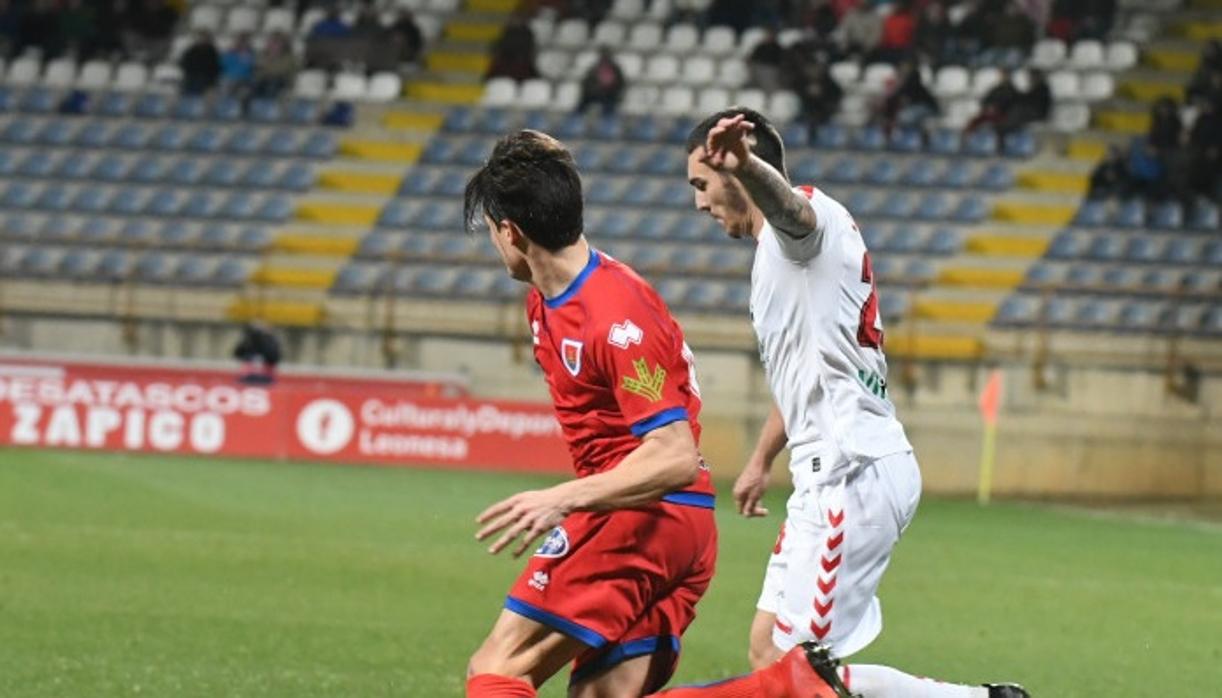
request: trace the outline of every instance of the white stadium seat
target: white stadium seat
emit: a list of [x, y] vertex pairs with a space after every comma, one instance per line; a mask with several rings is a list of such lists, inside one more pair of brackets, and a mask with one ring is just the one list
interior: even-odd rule
[[554, 18], [547, 16], [539, 15], [530, 20], [530, 28], [538, 43], [542, 46], [548, 46], [552, 44], [552, 38], [555, 32], [556, 26]]
[[552, 100], [552, 83], [545, 79], [531, 79], [524, 81], [521, 85], [518, 93], [517, 106], [525, 108], [536, 109], [548, 106]]
[[698, 47], [700, 39], [698, 27], [691, 24], [681, 23], [673, 26], [666, 32], [665, 46], [666, 50], [678, 53], [684, 53], [692, 51]]
[[768, 32], [766, 29], [759, 27], [753, 27], [744, 31], [740, 38], [738, 46], [738, 53], [743, 56], [749, 55], [760, 42], [767, 36]]
[[556, 28], [552, 41], [554, 45], [565, 48], [578, 49], [586, 47], [588, 43], [587, 22], [582, 19], [573, 18], [562, 21]]
[[625, 77], [625, 80], [631, 82], [637, 80], [641, 77], [644, 67], [644, 58], [638, 53], [625, 51], [616, 54], [615, 59]]
[[278, 31], [288, 34], [292, 34], [295, 29], [295, 18], [293, 10], [286, 8], [271, 8], [264, 16], [262, 26], [262, 33], [272, 33]]
[[719, 57], [732, 54], [736, 46], [736, 36], [732, 29], [722, 26], [712, 26], [705, 31], [702, 44], [702, 51], [706, 54]]
[[726, 87], [733, 88], [743, 87], [748, 81], [750, 77], [750, 72], [745, 61], [743, 59], [735, 57], [731, 57], [722, 61], [718, 73], [718, 82]]
[[215, 33], [221, 29], [222, 11], [219, 7], [212, 5], [200, 5], [192, 10], [190, 18], [190, 26], [191, 30], [204, 30]]
[[646, 16], [650, 19], [659, 23], [664, 22], [672, 15], [672, 4], [671, 0], [652, 0], [647, 11]]
[[981, 97], [1001, 82], [1002, 76], [1001, 70], [995, 67], [988, 66], [977, 69], [972, 76], [971, 94], [977, 97]]
[[599, 56], [598, 52], [593, 49], [587, 49], [577, 53], [572, 59], [573, 71], [574, 77], [582, 78], [597, 61]]
[[933, 93], [940, 98], [956, 97], [966, 94], [969, 89], [969, 72], [961, 66], [947, 65], [938, 70], [933, 85]]
[[689, 87], [674, 85], [664, 89], [662, 94], [661, 107], [662, 113], [670, 115], [683, 115], [691, 113], [694, 109], [695, 103], [693, 92]]
[[257, 30], [259, 22], [259, 12], [251, 7], [237, 6], [230, 10], [226, 18], [226, 31], [233, 34], [252, 33]]
[[517, 84], [512, 78], [498, 77], [487, 81], [482, 98], [482, 104], [489, 106], [512, 106], [517, 100]]
[[1112, 75], [1106, 72], [1093, 72], [1082, 75], [1081, 96], [1089, 101], [1099, 101], [1111, 98], [1115, 92], [1115, 81]]
[[1074, 44], [1069, 57], [1069, 65], [1079, 70], [1096, 69], [1104, 67], [1105, 63], [1105, 58], [1103, 46], [1098, 40], [1081, 40]]
[[151, 79], [153, 87], [162, 90], [171, 90], [176, 89], [181, 83], [183, 79], [183, 72], [181, 68], [178, 64], [170, 63], [162, 63], [155, 66], [152, 72]]
[[71, 87], [76, 79], [77, 69], [75, 59], [62, 58], [51, 61], [47, 66], [42, 81], [45, 86], [60, 89]]
[[646, 63], [644, 73], [644, 79], [650, 82], [662, 84], [669, 84], [675, 82], [680, 76], [680, 65], [677, 58], [668, 54], [659, 54], [650, 57]]
[[37, 58], [23, 57], [14, 61], [9, 67], [7, 77], [7, 81], [13, 85], [22, 86], [32, 85], [38, 81], [40, 76], [40, 63]]
[[864, 90], [870, 94], [882, 94], [896, 77], [896, 70], [895, 66], [885, 63], [873, 63], [868, 66], [865, 71], [863, 77], [863, 82]]
[[316, 69], [300, 71], [295, 79], [293, 92], [296, 96], [315, 99], [322, 98], [327, 92], [327, 75], [325, 71]]
[[805, 35], [804, 29], [790, 27], [782, 30], [778, 34], [778, 43], [787, 48], [797, 43], [803, 39]]
[[580, 99], [580, 86], [578, 82], [574, 81], [561, 82], [556, 88], [552, 105], [556, 109], [570, 111], [576, 107]]
[[706, 114], [716, 112], [725, 109], [731, 105], [731, 95], [729, 91], [720, 87], [707, 87], [701, 91], [697, 103], [697, 110], [701, 113]]
[[660, 88], [650, 85], [630, 85], [626, 90], [622, 108], [625, 113], [636, 115], [653, 113], [657, 108], [660, 95]]
[[1137, 46], [1129, 41], [1116, 41], [1108, 45], [1106, 55], [1107, 69], [1114, 71], [1122, 71], [1133, 67], [1137, 64], [1139, 56]]
[[451, 14], [455, 12], [459, 9], [459, 0], [428, 0], [427, 9], [435, 13], [442, 14]]
[[1064, 133], [1072, 133], [1084, 130], [1089, 127], [1091, 111], [1087, 105], [1078, 103], [1067, 103], [1063, 102], [1055, 105], [1052, 116], [1052, 125], [1058, 131]]
[[383, 71], [374, 74], [369, 82], [367, 93], [368, 99], [375, 102], [390, 102], [399, 98], [402, 94], [402, 80], [398, 74], [390, 71]]
[[149, 78], [148, 68], [143, 64], [138, 62], [125, 62], [118, 67], [113, 85], [114, 89], [124, 91], [139, 91], [144, 89], [148, 86]]
[[855, 61], [841, 61], [832, 64], [829, 71], [832, 78], [837, 84], [846, 89], [858, 82], [861, 76], [861, 71], [860, 64]]
[[1078, 73], [1067, 70], [1061, 70], [1051, 73], [1048, 77], [1048, 81], [1054, 100], [1060, 100], [1071, 99], [1080, 96], [1082, 85]]
[[592, 43], [597, 46], [606, 46], [611, 48], [615, 48], [623, 45], [627, 37], [627, 31], [624, 25], [618, 22], [612, 21], [603, 21], [596, 28], [592, 39]]
[[1038, 41], [1032, 51], [1031, 64], [1036, 67], [1046, 70], [1058, 67], [1065, 61], [1067, 54], [1067, 48], [1065, 43], [1059, 39], [1051, 38]]
[[629, 34], [628, 47], [633, 50], [651, 53], [655, 53], [662, 41], [662, 30], [659, 25], [648, 23], [634, 25]]
[[964, 128], [967, 124], [979, 111], [979, 101], [973, 98], [955, 99], [944, 106], [943, 126], [957, 130]]
[[734, 101], [736, 105], [745, 107], [763, 112], [767, 110], [767, 99], [766, 95], [762, 90], [753, 88], [740, 89], [736, 92]]
[[682, 73], [682, 82], [690, 86], [702, 86], [713, 82], [716, 75], [716, 63], [711, 57], [696, 55], [688, 58], [683, 62]]
[[77, 86], [82, 89], [89, 90], [97, 90], [109, 88], [112, 77], [112, 68], [110, 62], [99, 60], [93, 60], [86, 62], [77, 78]]
[[569, 53], [557, 50], [544, 50], [538, 54], [536, 66], [540, 74], [549, 79], [558, 79], [570, 75], [571, 58]]
[[615, 0], [609, 13], [612, 18], [623, 21], [634, 22], [644, 16], [645, 10], [644, 4], [642, 0]]
[[796, 93], [786, 90], [775, 91], [769, 98], [767, 110], [768, 117], [779, 122], [787, 122], [796, 118], [801, 112], [801, 101]]

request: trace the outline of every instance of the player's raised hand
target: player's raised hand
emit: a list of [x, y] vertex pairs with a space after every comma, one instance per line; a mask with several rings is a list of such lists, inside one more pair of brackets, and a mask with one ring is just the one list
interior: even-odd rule
[[768, 510], [760, 504], [768, 484], [768, 471], [762, 462], [753, 459], [746, 465], [734, 484], [732, 492], [739, 513], [746, 517], [762, 517], [768, 515]]
[[476, 535], [476, 539], [482, 541], [503, 530], [502, 534], [488, 549], [489, 554], [496, 554], [521, 537], [513, 551], [514, 557], [518, 557], [540, 536], [561, 524], [568, 512], [554, 489], [523, 492], [491, 505], [477, 517], [476, 522], [484, 525]]
[[742, 114], [722, 119], [709, 131], [706, 139], [704, 161], [713, 169], [733, 172], [739, 169], [747, 160], [751, 154], [749, 139], [755, 125], [747, 121]]

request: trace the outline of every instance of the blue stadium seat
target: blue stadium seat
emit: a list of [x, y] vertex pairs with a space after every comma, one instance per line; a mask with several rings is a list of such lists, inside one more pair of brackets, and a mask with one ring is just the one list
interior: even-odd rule
[[110, 200], [113, 194], [113, 190], [94, 186], [86, 186], [79, 189], [71, 203], [71, 207], [74, 211], [93, 213], [100, 213], [108, 209]]
[[637, 232], [639, 221], [636, 217], [629, 213], [616, 210], [610, 212], [601, 218], [597, 227], [588, 228], [596, 235], [617, 238], [622, 238], [632, 236]]
[[662, 124], [656, 119], [646, 116], [641, 116], [629, 121], [625, 128], [625, 137], [633, 141], [651, 143], [659, 141], [664, 137]]
[[342, 294], [368, 294], [373, 292], [377, 287], [380, 276], [379, 272], [386, 273], [380, 265], [356, 263], [349, 263], [340, 269], [331, 288], [332, 292]]
[[399, 195], [408, 196], [427, 196], [433, 193], [439, 178], [439, 170], [417, 167], [410, 171], [402, 180], [398, 191]]
[[271, 222], [281, 222], [289, 219], [293, 212], [292, 199], [284, 194], [277, 193], [266, 196], [258, 206], [254, 215], [258, 219]]
[[939, 194], [927, 195], [919, 200], [914, 196], [901, 190], [890, 189], [882, 197], [882, 204], [879, 211], [880, 215], [890, 218], [898, 218], [903, 219], [915, 215], [925, 218], [940, 218], [943, 210], [946, 206], [944, 197]]
[[28, 113], [49, 114], [55, 112], [59, 101], [57, 94], [52, 90], [41, 87], [33, 87], [25, 92], [18, 100], [17, 108], [21, 111]]
[[443, 172], [436, 185], [435, 193], [445, 197], [462, 197], [465, 189], [467, 177], [467, 173], [455, 170], [451, 170]]
[[395, 242], [397, 251], [408, 258], [420, 260], [428, 260], [437, 258], [441, 256], [438, 250], [441, 237], [436, 235], [410, 234], [404, 236], [399, 236]]
[[980, 157], [987, 157], [997, 154], [998, 148], [998, 137], [994, 131], [986, 129], [982, 129], [971, 132], [967, 136], [964, 145], [964, 150], [967, 154]]
[[1043, 261], [1037, 261], [1028, 269], [1023, 282], [1023, 286], [1034, 288], [1044, 286], [1060, 284], [1063, 278], [1065, 268], [1055, 264]]
[[605, 160], [604, 167], [615, 174], [634, 174], [643, 170], [642, 163], [647, 155], [647, 151], [620, 145], [613, 149]]
[[1144, 291], [1162, 293], [1170, 293], [1180, 286], [1184, 276], [1183, 272], [1166, 269], [1152, 269], [1147, 271], [1141, 276], [1140, 285]]
[[1112, 266], [1104, 269], [1099, 280], [1101, 285], [1107, 287], [1112, 290], [1130, 290], [1139, 285], [1138, 273], [1132, 269], [1122, 266]]
[[1086, 253], [1091, 258], [1103, 261], [1110, 261], [1123, 259], [1125, 251], [1125, 239], [1109, 234], [1096, 234], [1089, 244]]
[[180, 215], [196, 218], [205, 218], [214, 215], [218, 208], [218, 202], [217, 198], [207, 191], [193, 191], [188, 196], [183, 206], [180, 211]]
[[1203, 256], [1204, 264], [1217, 267], [1222, 266], [1222, 241], [1215, 240], [1206, 244]]
[[0, 248], [0, 272], [6, 278], [18, 276], [21, 268], [21, 262], [26, 255], [29, 248], [24, 245], [7, 245]]
[[31, 208], [35, 205], [42, 190], [26, 182], [16, 181], [8, 184], [0, 198], [0, 205], [7, 209], [20, 208]]
[[922, 132], [918, 129], [906, 127], [902, 127], [895, 130], [891, 135], [889, 145], [892, 150], [900, 152], [914, 153], [921, 152], [924, 148], [924, 138]]
[[128, 179], [139, 182], [148, 183], [155, 183], [164, 181], [169, 176], [171, 169], [169, 159], [151, 155], [143, 156], [133, 163], [117, 156], [109, 155], [104, 157], [94, 172], [94, 179], [112, 179], [106, 175], [115, 175], [114, 179], [118, 179], [121, 174], [125, 174]]
[[1162, 253], [1162, 246], [1156, 240], [1146, 236], [1138, 235], [1129, 239], [1126, 249], [1125, 256], [1129, 260], [1137, 262], [1154, 262], [1160, 260]]
[[580, 144], [573, 148], [573, 156], [579, 170], [583, 172], [596, 172], [604, 169], [604, 160], [606, 156], [606, 152], [601, 148], [595, 145], [585, 144]]
[[933, 153], [943, 155], [957, 155], [962, 151], [963, 145], [961, 132], [957, 130], [945, 129], [936, 129], [930, 135], [929, 150]]
[[819, 127], [816, 132], [816, 146], [820, 149], [844, 149], [848, 147], [850, 142], [850, 135], [848, 129], [838, 124], [824, 124]]
[[1214, 230], [1218, 230], [1220, 226], [1219, 223], [1220, 215], [1218, 206], [1210, 202], [1203, 200], [1199, 200], [1194, 203], [1190, 224], [1193, 229]]
[[606, 141], [617, 141], [623, 139], [624, 129], [623, 123], [620, 118], [613, 116], [605, 116], [599, 115], [593, 119], [587, 131], [587, 136], [596, 139]]
[[0, 135], [7, 142], [19, 145], [32, 143], [42, 127], [42, 122], [28, 117], [16, 117], [6, 125]]
[[80, 127], [80, 123], [63, 119], [53, 119], [48, 122], [38, 137], [39, 142], [49, 145], [62, 146], [73, 142], [76, 133]]
[[934, 264], [927, 259], [917, 258], [909, 261], [903, 268], [902, 275], [905, 283], [923, 284], [932, 280], [936, 274], [936, 268]]
[[199, 120], [205, 118], [207, 114], [207, 103], [202, 97], [190, 95], [186, 95], [178, 98], [172, 109], [172, 114], [173, 118], [181, 120]]
[[958, 252], [962, 246], [962, 240], [960, 234], [954, 230], [943, 228], [939, 228], [931, 234], [925, 248], [926, 252], [939, 255], [950, 255]]
[[1079, 263], [1071, 266], [1067, 269], [1063, 281], [1066, 285], [1081, 288], [1086, 288], [1095, 287], [1102, 284], [1102, 267], [1094, 264]]
[[158, 245], [165, 248], [188, 248], [197, 247], [200, 230], [193, 226], [180, 221], [167, 221], [159, 230], [157, 241]]
[[318, 124], [320, 118], [321, 107], [318, 101], [306, 98], [295, 98], [290, 100], [285, 110], [286, 121], [301, 126]]
[[197, 238], [197, 245], [203, 249], [214, 250], [228, 250], [236, 248], [239, 231], [231, 226], [219, 223], [204, 226]]
[[65, 253], [59, 264], [58, 273], [63, 276], [76, 279], [87, 278], [93, 276], [101, 260], [101, 254], [95, 250], [73, 249]]
[[498, 136], [509, 131], [512, 125], [513, 116], [508, 110], [497, 108], [481, 110], [477, 128], [485, 133], [494, 134]]
[[61, 259], [64, 254], [64, 250], [60, 248], [34, 247], [28, 249], [24, 257], [18, 263], [20, 272], [24, 275], [29, 276], [45, 277], [54, 275]]
[[378, 221], [378, 225], [387, 227], [398, 228], [406, 227], [411, 223], [415, 213], [415, 207], [409, 202], [402, 200], [392, 200], [383, 207], [379, 215]]
[[870, 151], [876, 151], [883, 150], [887, 145], [887, 139], [886, 134], [883, 129], [877, 126], [868, 125], [856, 129], [852, 136], [852, 145], [855, 149]]
[[254, 217], [259, 202], [253, 194], [245, 191], [235, 191], [224, 198], [217, 213], [221, 217], [233, 219], [246, 219]]
[[830, 182], [849, 184], [860, 182], [864, 176], [860, 158], [848, 156], [839, 158], [828, 166], [827, 177]]
[[724, 308], [727, 292], [726, 284], [716, 281], [697, 281], [690, 284], [683, 299], [684, 305], [700, 311], [719, 311]]
[[97, 275], [108, 280], [118, 280], [128, 278], [134, 265], [133, 258], [128, 252], [119, 250], [108, 250], [103, 252], [97, 267]]
[[0, 176], [9, 176], [16, 172], [18, 160], [16, 156], [12, 150], [0, 148]]
[[147, 219], [132, 219], [121, 224], [117, 232], [117, 242], [127, 246], [147, 247], [155, 244], [159, 237], [159, 224]]
[[879, 294], [879, 311], [883, 317], [888, 322], [893, 322], [900, 321], [908, 310], [909, 304], [907, 295], [895, 292], [888, 292]]
[[117, 127], [110, 123], [100, 120], [90, 120], [85, 122], [75, 134], [74, 143], [79, 146], [89, 148], [98, 148], [108, 145], [117, 131]]
[[984, 170], [980, 178], [980, 186], [988, 189], [997, 190], [1003, 190], [1008, 189], [1014, 185], [1014, 176], [1010, 167], [1004, 163], [991, 163]]
[[135, 265], [135, 275], [141, 282], [159, 284], [172, 280], [172, 273], [178, 262], [177, 258], [158, 251], [144, 253], [139, 256]]
[[870, 217], [876, 214], [880, 204], [872, 192], [865, 190], [855, 190], [849, 196], [847, 202], [847, 207], [852, 215], [862, 217]]
[[1085, 246], [1083, 236], [1067, 230], [1060, 233], [1054, 238], [1047, 249], [1046, 254], [1049, 258], [1058, 259], [1070, 259], [1078, 257]]
[[457, 273], [454, 269], [444, 268], [423, 268], [415, 275], [412, 282], [412, 290], [427, 295], [446, 295], [456, 282]]
[[144, 149], [151, 141], [153, 134], [153, 130], [142, 124], [129, 122], [121, 125], [110, 135], [109, 144], [114, 147], [126, 150]]
[[246, 155], [254, 155], [260, 151], [265, 137], [264, 132], [256, 128], [243, 126], [231, 131], [223, 146], [224, 150], [231, 153]]
[[1005, 155], [1012, 158], [1029, 158], [1034, 156], [1037, 150], [1037, 144], [1036, 140], [1032, 134], [1026, 131], [1018, 131], [1006, 135], [1004, 139], [1003, 147]]
[[1195, 239], [1177, 238], [1168, 242], [1164, 252], [1164, 260], [1174, 264], [1197, 264], [1201, 257], [1202, 247]]
[[313, 158], [321, 158], [333, 156], [338, 149], [338, 143], [335, 135], [327, 131], [315, 130], [308, 134], [301, 146], [300, 155]]
[[63, 179], [82, 180], [89, 177], [96, 160], [81, 153], [76, 152], [59, 160], [56, 169], [55, 175]]
[[134, 178], [134, 167], [132, 161], [116, 154], [107, 154], [94, 161], [89, 171], [89, 177], [93, 179], [113, 182], [128, 178]]
[[1202, 322], [1201, 331], [1213, 336], [1218, 336], [1222, 335], [1222, 308], [1217, 307], [1213, 307], [1206, 312]]
[[627, 180], [616, 178], [594, 176], [586, 178], [588, 192], [585, 197], [590, 204], [601, 204], [605, 205], [618, 203], [621, 199], [627, 186]]
[[273, 235], [269, 229], [264, 227], [253, 226], [241, 228], [233, 240], [232, 249], [244, 252], [260, 252], [266, 250], [271, 244], [273, 240]]
[[[237, 161], [222, 157], [214, 159], [203, 168], [203, 172], [200, 182], [209, 186], [228, 187], [237, 185], [243, 181], [244, 172]], [[266, 171], [271, 169], [259, 162], [246, 166], [252, 170]]]
[[247, 115], [252, 121], [260, 123], [277, 123], [283, 119], [283, 111], [279, 103], [275, 99], [257, 98], [249, 102], [247, 110]]
[[191, 134], [187, 128], [177, 123], [168, 123], [156, 131], [150, 146], [158, 150], [170, 151], [185, 149], [189, 143]]
[[1075, 216], [1074, 222], [1076, 225], [1096, 227], [1105, 225], [1108, 221], [1110, 217], [1109, 207], [1106, 201], [1092, 200], [1088, 199], [1082, 203]]
[[170, 189], [160, 189], [154, 191], [149, 202], [147, 209], [149, 214], [160, 216], [177, 216], [179, 213], [184, 203], [183, 199], [176, 190]]
[[229, 256], [221, 259], [211, 279], [211, 283], [218, 286], [227, 287], [237, 286], [245, 282], [250, 275], [253, 265], [249, 262], [240, 258]]
[[133, 98], [129, 93], [119, 92], [108, 92], [97, 96], [95, 102], [98, 114], [109, 117], [116, 118], [125, 117], [133, 111]]
[[193, 131], [186, 146], [194, 151], [205, 153], [220, 153], [226, 137], [226, 132], [216, 126], [208, 125], [203, 125]]
[[240, 100], [230, 96], [222, 96], [213, 103], [211, 113], [212, 120], [230, 122], [241, 120], [242, 116], [243, 110]]
[[473, 268], [467, 267], [460, 272], [452, 289], [456, 295], [471, 298], [486, 298], [491, 296], [499, 273], [493, 270]]
[[263, 152], [281, 156], [289, 156], [297, 154], [302, 149], [303, 141], [298, 132], [293, 129], [280, 128], [272, 132], [265, 141], [262, 148]]
[[167, 95], [157, 92], [147, 92], [142, 94], [137, 98], [134, 110], [136, 115], [141, 118], [150, 119], [160, 119], [165, 118], [169, 115], [170, 105], [170, 99]]
[[[46, 225], [40, 228], [33, 220], [24, 214], [18, 213], [8, 215], [0, 224], [0, 237], [9, 240], [26, 240], [31, 241], [36, 238], [43, 239], [49, 238], [54, 239], [55, 235], [48, 235]], [[49, 220], [64, 220], [57, 217]]]
[[398, 241], [398, 236], [378, 231], [373, 231], [362, 238], [359, 243], [355, 254], [357, 258], [382, 259], [387, 257], [395, 247]]
[[191, 254], [180, 257], [172, 272], [175, 283], [189, 285], [206, 285], [215, 271], [218, 261], [215, 257], [204, 255]]
[[947, 196], [940, 193], [929, 193], [922, 196], [916, 209], [907, 211], [897, 211], [894, 217], [901, 218], [906, 218], [913, 215], [923, 220], [942, 220], [952, 216], [952, 205]]
[[442, 126], [443, 130], [458, 133], [466, 133], [474, 130], [478, 118], [475, 109], [468, 107], [457, 106], [450, 109], [446, 116]]
[[492, 147], [488, 140], [481, 138], [473, 138], [460, 143], [457, 147], [457, 154], [456, 159], [459, 164], [474, 166], [480, 166], [484, 163], [491, 151]]
[[900, 168], [896, 164], [894, 160], [890, 158], [879, 158], [872, 162], [867, 169], [865, 177], [866, 181], [872, 184], [885, 186], [889, 186], [898, 182], [901, 176]]
[[26, 178], [44, 178], [50, 176], [56, 168], [57, 164], [53, 156], [48, 156], [44, 151], [29, 151], [16, 166], [16, 174]]
[[949, 174], [948, 169], [941, 166], [938, 160], [931, 158], [919, 158], [911, 161], [904, 169], [900, 177], [900, 181], [903, 185], [922, 187], [929, 187], [941, 185]]
[[205, 170], [203, 161], [193, 156], [187, 156], [176, 159], [169, 164], [168, 177], [175, 183], [187, 186], [195, 186], [202, 182]]
[[1116, 323], [1120, 329], [1128, 331], [1147, 332], [1153, 330], [1159, 319], [1160, 309], [1157, 304], [1146, 301], [1130, 301], [1123, 304], [1116, 318]]
[[1155, 207], [1150, 216], [1150, 223], [1153, 227], [1161, 229], [1178, 229], [1183, 227], [1184, 221], [1183, 208], [1178, 202], [1165, 202]]
[[954, 220], [962, 222], [978, 222], [985, 219], [989, 214], [988, 204], [983, 197], [972, 195], [967, 195], [961, 198], [951, 215]]
[[1073, 314], [1075, 326], [1090, 329], [1099, 329], [1113, 323], [1116, 315], [1116, 306], [1112, 303], [1097, 299], [1088, 299], [1078, 304]]
[[[295, 162], [289, 164], [281, 169], [276, 179], [275, 186], [284, 189], [298, 191], [304, 191], [310, 189], [317, 180], [312, 166], [306, 163]], [[251, 173], [248, 172], [247, 181], [251, 181]]]
[[135, 215], [143, 213], [147, 208], [150, 195], [146, 190], [133, 187], [124, 187], [117, 190], [109, 202], [107, 210], [113, 213], [123, 215]]
[[[1055, 296], [1047, 299], [1042, 305], [1042, 318], [1045, 323], [1051, 326], [1058, 327], [1070, 326], [1076, 311], [1076, 303], [1066, 298]], [[1037, 318], [1041, 317], [1037, 314]]]
[[427, 163], [446, 164], [455, 160], [455, 155], [457, 151], [457, 143], [449, 138], [444, 136], [439, 135], [431, 139], [422, 151], [420, 159], [420, 163]]
[[461, 205], [456, 202], [448, 202], [430, 201], [420, 209], [416, 223], [425, 229], [440, 229], [461, 230], [464, 225]]
[[112, 219], [92, 217], [83, 222], [76, 234], [77, 239], [83, 243], [102, 246], [112, 244], [117, 240], [118, 232], [118, 222]]
[[1138, 199], [1134, 199], [1123, 203], [1116, 215], [1115, 224], [1122, 227], [1136, 228], [1144, 227], [1146, 216], [1146, 206], [1144, 201]]
[[1190, 270], [1183, 277], [1181, 282], [1184, 292], [1202, 295], [1222, 293], [1222, 272], [1215, 270]]
[[789, 168], [793, 182], [798, 183], [819, 182], [823, 177], [824, 173], [822, 165], [823, 160], [815, 156], [805, 156], [790, 165]]

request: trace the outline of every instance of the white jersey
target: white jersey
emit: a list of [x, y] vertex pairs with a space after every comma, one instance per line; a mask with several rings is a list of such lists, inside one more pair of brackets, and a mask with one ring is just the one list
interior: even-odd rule
[[752, 270], [750, 310], [762, 362], [776, 403], [782, 415], [791, 452], [795, 488], [846, 476], [862, 463], [912, 449], [887, 394], [887, 367], [882, 348], [882, 326], [868, 253], [855, 222], [845, 207], [816, 189], [801, 186], [796, 190], [809, 199], [817, 217], [817, 231], [798, 240], [766, 223], [760, 233]]

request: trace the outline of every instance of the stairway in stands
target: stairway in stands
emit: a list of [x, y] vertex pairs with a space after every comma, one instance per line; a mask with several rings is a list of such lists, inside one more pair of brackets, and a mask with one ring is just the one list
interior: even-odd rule
[[239, 320], [261, 318], [278, 325], [316, 326], [324, 320], [326, 295], [338, 271], [356, 250], [361, 237], [375, 224], [385, 203], [392, 197], [430, 138], [442, 125], [448, 107], [478, 103], [483, 91], [483, 76], [489, 62], [490, 48], [519, 0], [466, 0], [463, 9], [446, 20], [441, 38], [426, 49], [423, 69], [405, 83], [405, 101], [389, 106], [364, 105], [359, 108], [356, 126], [340, 146], [341, 157], [320, 168], [315, 188], [299, 201], [294, 222], [277, 233], [250, 288], [231, 306], [230, 316]]

